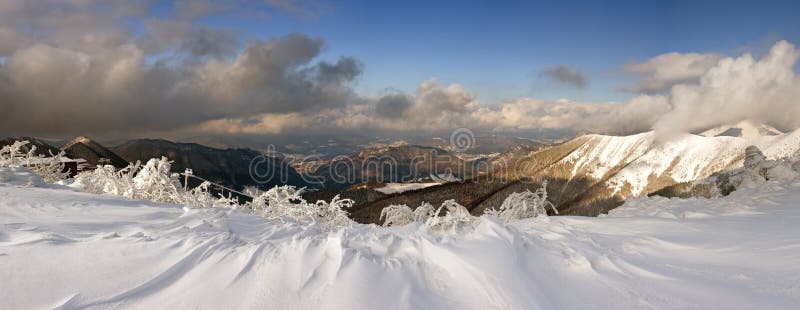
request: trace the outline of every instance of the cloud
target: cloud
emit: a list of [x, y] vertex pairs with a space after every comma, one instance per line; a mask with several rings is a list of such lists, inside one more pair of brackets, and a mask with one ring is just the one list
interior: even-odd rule
[[[665, 96], [641, 96], [624, 103], [611, 102], [607, 103], [575, 102], [564, 99], [555, 101], [530, 98], [523, 98], [508, 100], [496, 106], [481, 105], [474, 95], [458, 84], [443, 85], [434, 79], [421, 83], [414, 94], [395, 93], [336, 109], [326, 110], [307, 116], [305, 122], [295, 119], [293, 123], [305, 129], [315, 126], [332, 130], [353, 130], [367, 128], [401, 132], [436, 131], [465, 127], [475, 130], [486, 131], [518, 132], [536, 130], [551, 130], [579, 132], [629, 133], [649, 130], [658, 117], [671, 109]], [[270, 118], [264, 122], [273, 122]]]
[[[445, 127], [464, 123], [465, 118], [469, 116], [471, 112], [476, 110], [479, 106], [475, 96], [459, 84], [451, 84], [444, 87], [435, 79], [422, 82], [418, 87], [409, 102], [395, 102], [396, 107], [402, 106], [403, 113], [398, 115], [394, 121], [377, 125], [385, 128], [397, 130], [436, 130]], [[387, 97], [383, 97], [378, 102], [378, 107], [385, 109]], [[388, 99], [400, 100], [397, 96]]]
[[34, 133], [50, 133], [73, 134], [109, 131], [167, 130], [209, 120], [249, 116], [264, 113], [289, 113], [325, 107], [343, 106], [353, 94], [348, 84], [360, 73], [360, 66], [353, 58], [343, 58], [335, 63], [320, 62], [313, 65], [312, 60], [317, 56], [323, 43], [322, 39], [295, 34], [265, 42], [253, 41], [235, 58], [228, 60], [212, 59], [201, 63], [175, 67], [164, 64], [146, 65], [144, 51], [131, 43], [91, 54], [41, 44], [15, 52], [0, 70], [0, 107], [4, 111], [0, 125], [4, 130]]
[[579, 68], [562, 65], [558, 65], [546, 68], [540, 72], [540, 75], [546, 77], [550, 80], [556, 83], [581, 89], [585, 89], [589, 83], [588, 79]]
[[375, 107], [375, 111], [378, 116], [384, 118], [396, 118], [403, 117], [413, 104], [413, 103], [409, 97], [403, 94], [392, 94], [390, 95], [386, 95], [377, 100]]
[[747, 119], [774, 125], [784, 129], [800, 128], [800, 82], [793, 69], [800, 52], [788, 42], [782, 41], [775, 44], [766, 56], [756, 59], [748, 54], [737, 57], [719, 57], [718, 62], [693, 80], [673, 85], [670, 91], [659, 94], [643, 94], [623, 102], [578, 102], [565, 99], [551, 100], [532, 98], [509, 99], [497, 105], [480, 104], [475, 94], [458, 84], [443, 85], [434, 79], [421, 82], [414, 93], [394, 93], [374, 99], [359, 97], [340, 107], [323, 107], [310, 113], [293, 113], [289, 116], [266, 114], [256, 121], [258, 125], [229, 122], [219, 132], [231, 132], [231, 128], [247, 128], [246, 133], [270, 132], [277, 133], [295, 130], [322, 130], [326, 132], [371, 129], [402, 132], [438, 131], [464, 127], [479, 131], [502, 132], [525, 132], [545, 130], [557, 132], [623, 134], [637, 133], [655, 129], [660, 138], [668, 138], [674, 135]]
[[712, 67], [700, 76], [698, 84], [679, 84], [671, 88], [669, 99], [672, 109], [660, 118], [653, 126], [662, 137], [668, 137], [678, 133], [692, 131], [722, 124], [728, 124], [747, 119], [766, 123], [786, 129], [800, 128], [800, 81], [793, 71], [800, 53], [793, 45], [785, 41], [779, 41], [771, 48], [768, 54], [757, 60], [748, 53], [735, 58], [730, 57], [722, 58]]
[[707, 54], [689, 53], [685, 54], [675, 53], [666, 53], [652, 58], [642, 63], [636, 63], [625, 66], [624, 73], [641, 78], [640, 82], [634, 86], [623, 86], [618, 89], [626, 92], [652, 94], [664, 92], [670, 90], [672, 86], [680, 84], [695, 84], [699, 82], [699, 78], [718, 62], [721, 56], [714, 54]]
[[480, 123], [495, 130], [506, 131], [518, 131], [538, 129], [568, 129], [578, 132], [624, 134], [649, 130], [652, 125], [657, 119], [659, 114], [667, 111], [669, 107], [664, 99], [660, 97], [639, 97], [624, 103], [607, 103], [575, 102], [563, 99], [555, 101], [528, 98], [516, 99], [505, 102], [497, 109], [485, 109], [476, 114]]
[[[52, 0], [48, 1], [0, 0], [0, 131], [11, 134], [67, 136], [81, 134], [130, 136], [197, 133], [252, 134], [295, 132], [322, 132], [331, 133], [372, 129], [399, 132], [439, 131], [463, 127], [486, 131], [528, 131], [543, 130], [627, 134], [654, 129], [663, 137], [747, 119], [763, 122], [785, 129], [800, 128], [800, 84], [794, 70], [799, 51], [787, 41], [777, 42], [766, 56], [757, 59], [748, 54], [735, 57], [698, 53], [667, 53], [624, 68], [625, 73], [641, 78], [639, 84], [626, 89], [640, 95], [623, 102], [583, 102], [529, 98], [512, 98], [494, 105], [480, 102], [477, 95], [459, 83], [443, 84], [434, 79], [421, 82], [413, 92], [371, 97], [356, 94], [352, 88], [362, 74], [363, 65], [355, 58], [345, 56], [331, 60], [319, 59], [326, 42], [321, 38], [297, 33], [264, 40], [245, 40], [233, 30], [199, 25], [197, 19], [234, 10], [230, 5], [209, 1], [178, 1], [171, 12], [155, 17], [150, 16], [149, 1]], [[560, 65], [545, 69], [541, 74], [559, 83], [585, 89], [589, 82], [578, 68]], [[302, 8], [304, 3], [274, 2], [270, 8]]]
[[[532, 131], [541, 129], [614, 134], [629, 134], [655, 129], [661, 138], [747, 119], [789, 129], [800, 128], [800, 82], [793, 69], [800, 52], [790, 43], [782, 41], [775, 44], [766, 56], [756, 59], [747, 54], [734, 58], [730, 57], [712, 56], [717, 61], [713, 65], [691, 66], [692, 70], [676, 69], [672, 71], [663, 68], [653, 71], [655, 76], [675, 84], [667, 91], [656, 94], [642, 94], [623, 102], [578, 102], [565, 99], [551, 100], [532, 98], [519, 98], [507, 100], [496, 106], [481, 104], [475, 95], [459, 84], [441, 85], [436, 79], [421, 83], [414, 94], [387, 95], [374, 101], [350, 106], [335, 113], [328, 113], [323, 124], [337, 128], [376, 128], [399, 131], [430, 130], [443, 130], [466, 127], [476, 130], [514, 132]], [[696, 63], [709, 57], [692, 54], [693, 61], [676, 61], [680, 63]], [[675, 59], [661, 55], [653, 63], [664, 63], [664, 59]]]
[[328, 11], [328, 7], [320, 2], [315, 0], [265, 0], [266, 3], [271, 6], [281, 10], [299, 15], [308, 18], [312, 18]]

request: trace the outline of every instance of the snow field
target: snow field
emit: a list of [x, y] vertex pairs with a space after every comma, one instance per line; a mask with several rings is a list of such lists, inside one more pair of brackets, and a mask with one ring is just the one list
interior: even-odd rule
[[481, 217], [475, 225], [457, 234], [433, 234], [421, 223], [389, 228], [356, 224], [348, 228], [329, 231], [319, 226], [277, 221], [224, 208], [184, 208], [177, 205], [82, 193], [61, 186], [43, 184], [23, 169], [3, 168], [0, 172], [0, 275], [4, 280], [0, 294], [0, 309], [54, 308], [172, 308], [395, 309], [459, 308], [463, 309], [610, 308], [668, 308], [793, 309], [800, 301], [800, 207], [800, 182], [773, 183], [734, 192], [731, 196], [715, 200], [647, 198], [633, 199], [604, 217], [538, 217], [505, 224], [493, 217]]

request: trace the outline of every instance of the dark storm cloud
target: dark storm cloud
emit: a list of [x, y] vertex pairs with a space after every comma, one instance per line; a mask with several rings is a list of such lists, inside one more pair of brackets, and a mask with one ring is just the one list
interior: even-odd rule
[[[9, 38], [0, 45], [0, 56], [5, 57], [0, 70], [0, 131], [31, 134], [57, 134], [61, 135], [118, 132], [132, 134], [137, 132], [175, 130], [219, 119], [251, 118], [264, 113], [302, 113], [309, 110], [342, 107], [354, 96], [350, 84], [362, 73], [361, 65], [355, 58], [343, 57], [333, 63], [316, 60], [324, 44], [323, 38], [292, 34], [265, 41], [256, 40], [245, 42], [242, 50], [237, 36], [228, 30], [199, 27], [191, 20], [220, 9], [208, 1], [182, 1], [174, 8], [186, 11], [173, 12], [174, 18], [156, 19], [146, 16], [146, 8], [119, 2], [86, 1], [6, 1], [0, 4], [0, 38]], [[139, 19], [144, 26], [145, 33], [133, 32], [123, 23], [123, 19]]]
[[554, 82], [565, 85], [581, 89], [587, 88], [589, 82], [580, 69], [563, 65], [557, 65], [546, 68], [540, 72], [540, 75], [545, 77]]
[[376, 102], [375, 111], [378, 116], [385, 118], [398, 118], [403, 117], [407, 110], [412, 107], [413, 103], [409, 97], [403, 94], [393, 94], [389, 95], [386, 95], [382, 97]]

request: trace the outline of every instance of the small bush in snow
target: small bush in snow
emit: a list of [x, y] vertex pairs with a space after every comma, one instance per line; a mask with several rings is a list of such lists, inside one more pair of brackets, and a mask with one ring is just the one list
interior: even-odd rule
[[254, 197], [252, 202], [245, 204], [247, 208], [267, 218], [274, 219], [279, 219], [288, 218], [298, 222], [307, 224], [320, 223], [327, 229], [332, 229], [349, 225], [351, 222], [345, 209], [352, 207], [354, 201], [350, 199], [343, 199], [337, 195], [329, 202], [320, 200], [315, 203], [310, 203], [302, 198], [303, 189], [298, 189], [292, 186], [277, 186], [258, 196]]
[[63, 157], [64, 153], [53, 154], [51, 153], [49, 157], [35, 154], [36, 146], [31, 146], [27, 152], [23, 151], [24, 147], [31, 142], [28, 141], [16, 141], [12, 144], [0, 148], [0, 167], [11, 167], [24, 166], [33, 172], [41, 176], [47, 182], [54, 182], [66, 179], [69, 174], [64, 171]]
[[150, 159], [143, 167], [138, 162], [118, 171], [112, 166], [99, 167], [95, 170], [79, 173], [74, 183], [88, 192], [100, 194], [108, 194], [152, 201], [181, 204], [190, 207], [218, 207], [238, 209], [256, 213], [270, 219], [290, 219], [300, 223], [308, 224], [319, 223], [327, 229], [347, 226], [351, 222], [345, 210], [354, 204], [353, 200], [334, 197], [330, 202], [322, 201], [311, 203], [304, 200], [301, 195], [303, 190], [290, 186], [279, 186], [263, 192], [251, 188], [247, 193], [254, 195], [252, 201], [242, 204], [232, 197], [219, 195], [215, 197], [210, 190], [211, 183], [205, 182], [190, 190], [183, 190], [177, 176], [170, 173], [170, 162], [165, 156], [160, 159]]
[[[465, 207], [451, 199], [442, 203], [442, 205], [430, 216], [426, 219], [425, 223], [432, 231], [441, 233], [448, 232], [455, 232], [470, 226], [477, 221], [477, 218], [473, 217]], [[447, 211], [445, 215], [441, 217], [442, 208]]]
[[[467, 209], [453, 200], [446, 200], [438, 209], [425, 202], [413, 211], [406, 205], [391, 205], [383, 209], [380, 218], [384, 221], [383, 226], [393, 226], [406, 225], [413, 222], [422, 222], [431, 230], [437, 232], [444, 232], [457, 231], [474, 223], [477, 219], [471, 215]], [[510, 194], [504, 201], [499, 210], [491, 209], [484, 212], [488, 215], [494, 215], [506, 222], [521, 219], [547, 215], [547, 207], [551, 208], [555, 214], [559, 214], [553, 204], [547, 200], [546, 182], [535, 192], [528, 191]]]
[[457, 231], [474, 223], [477, 219], [469, 214], [468, 210], [463, 206], [451, 199], [444, 202], [438, 209], [433, 207], [431, 204], [424, 202], [417, 208], [413, 211], [406, 205], [392, 205], [383, 209], [381, 213], [381, 219], [385, 218], [383, 226], [397, 226], [406, 225], [413, 222], [420, 222], [425, 224], [431, 231], [443, 233], [448, 232]]
[[433, 217], [438, 213], [435, 207], [429, 203], [423, 202], [418, 208], [414, 210], [413, 220], [417, 222], [425, 222], [429, 218]]
[[551, 208], [555, 214], [559, 213], [553, 204], [547, 200], [547, 190], [546, 192], [547, 181], [544, 181], [541, 188], [537, 189], [535, 193], [528, 190], [520, 193], [512, 193], [504, 200], [499, 210], [491, 209], [486, 209], [485, 214], [493, 215], [507, 222], [522, 219], [540, 216], [541, 215], [547, 216], [547, 207]]
[[415, 215], [411, 208], [404, 204], [402, 205], [391, 205], [381, 210], [380, 220], [384, 220], [383, 227], [394, 226], [400, 226], [409, 224], [415, 220]]
[[117, 171], [112, 165], [98, 166], [95, 170], [82, 172], [77, 175], [75, 183], [85, 191], [98, 194], [110, 194], [135, 199], [139, 199], [160, 202], [194, 205], [190, 192], [182, 192], [178, 178], [169, 174], [170, 164], [166, 156], [159, 159], [150, 159], [143, 167], [139, 161]]

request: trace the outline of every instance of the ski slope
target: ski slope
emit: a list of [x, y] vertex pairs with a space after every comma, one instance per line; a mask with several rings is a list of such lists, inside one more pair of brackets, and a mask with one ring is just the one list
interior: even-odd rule
[[558, 217], [527, 219], [507, 225], [484, 216], [472, 230], [454, 235], [431, 234], [419, 225], [389, 228], [355, 224], [350, 228], [325, 234], [313, 226], [271, 222], [263, 218], [226, 209], [190, 209], [175, 205], [88, 194], [58, 185], [47, 185], [25, 169], [0, 167], [0, 309], [105, 308], [164, 309], [231, 309], [254, 308], [281, 309], [603, 309], [796, 309], [800, 299], [800, 182], [768, 183], [757, 189], [744, 189], [718, 200], [646, 198], [633, 199], [604, 217]]

